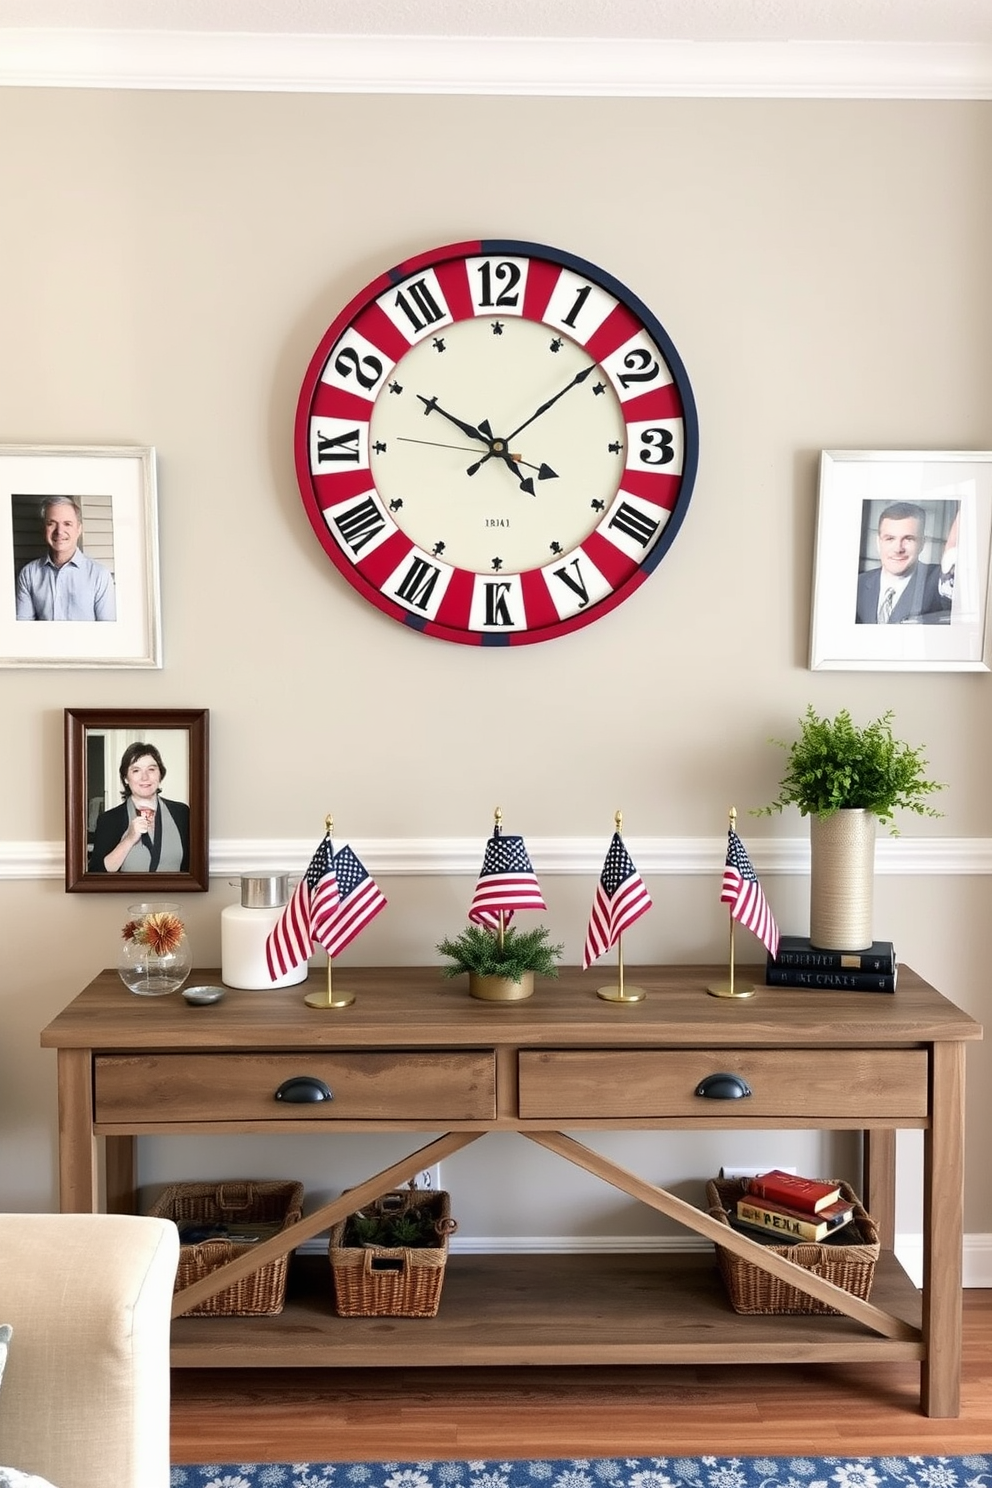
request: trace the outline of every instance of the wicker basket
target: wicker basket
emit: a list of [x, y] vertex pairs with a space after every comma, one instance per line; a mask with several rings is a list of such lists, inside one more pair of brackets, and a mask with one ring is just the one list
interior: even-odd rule
[[342, 1316], [384, 1316], [434, 1317], [438, 1310], [448, 1252], [448, 1237], [457, 1226], [450, 1216], [450, 1198], [446, 1192], [414, 1189], [388, 1193], [361, 1212], [398, 1214], [427, 1207], [439, 1239], [436, 1247], [393, 1248], [379, 1245], [344, 1246], [347, 1219], [332, 1227], [329, 1246], [337, 1313]]
[[[877, 1228], [847, 1183], [839, 1183], [843, 1197], [855, 1205], [852, 1223], [861, 1239], [850, 1244], [801, 1242], [767, 1247], [773, 1254], [782, 1256], [865, 1301], [869, 1296], [880, 1248]], [[715, 1253], [734, 1311], [746, 1314], [839, 1314], [840, 1310], [822, 1302], [771, 1275], [718, 1244]], [[706, 1184], [710, 1215], [730, 1227], [730, 1214], [735, 1212], [736, 1202], [746, 1193], [746, 1182], [713, 1179]]]
[[[302, 1184], [295, 1181], [236, 1180], [219, 1183], [177, 1183], [166, 1188], [150, 1212], [155, 1216], [172, 1219], [178, 1226], [250, 1223], [283, 1230], [301, 1220], [304, 1191]], [[287, 1253], [187, 1311], [186, 1316], [247, 1316], [279, 1314], [284, 1304], [289, 1257]], [[227, 1239], [212, 1239], [181, 1245], [175, 1291], [207, 1277], [219, 1267], [252, 1251], [253, 1244]]]

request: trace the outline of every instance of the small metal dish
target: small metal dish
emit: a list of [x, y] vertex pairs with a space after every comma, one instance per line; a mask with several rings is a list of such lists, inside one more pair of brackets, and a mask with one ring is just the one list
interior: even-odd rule
[[225, 994], [225, 990], [222, 986], [203, 985], [184, 988], [181, 995], [188, 1004], [196, 1006], [201, 1006], [213, 1004], [222, 1000]]

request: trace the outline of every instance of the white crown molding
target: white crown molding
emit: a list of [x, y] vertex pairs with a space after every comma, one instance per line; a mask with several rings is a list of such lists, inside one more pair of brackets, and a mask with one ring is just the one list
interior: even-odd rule
[[0, 86], [274, 92], [656, 97], [947, 99], [992, 98], [992, 45], [967, 43], [739, 42], [734, 43], [578, 38], [378, 37], [130, 30], [7, 29], [0, 31]]
[[[876, 842], [875, 869], [877, 876], [986, 876], [992, 874], [992, 839], [970, 838], [918, 839], [883, 837]], [[476, 876], [481, 865], [482, 841], [474, 837], [441, 839], [360, 839], [361, 860], [376, 876]], [[266, 873], [301, 874], [313, 853], [314, 840], [215, 840], [210, 844], [209, 872], [219, 879]], [[707, 838], [624, 838], [641, 874], [665, 876], [718, 876], [722, 871], [726, 849], [726, 836]], [[540, 838], [527, 836], [527, 848], [536, 871], [543, 876], [599, 876], [607, 838]], [[60, 842], [8, 842], [0, 842], [0, 881], [58, 879], [64, 878], [64, 845]], [[759, 875], [809, 874], [809, 836], [787, 839], [755, 839], [748, 834], [745, 845]]]

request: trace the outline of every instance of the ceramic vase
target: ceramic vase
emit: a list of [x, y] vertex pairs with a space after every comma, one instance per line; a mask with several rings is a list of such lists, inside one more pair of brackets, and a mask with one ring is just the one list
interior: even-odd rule
[[862, 950], [872, 945], [874, 859], [877, 819], [873, 813], [859, 809], [841, 809], [825, 818], [810, 817], [811, 870], [810, 891], [810, 940], [816, 948], [835, 950]]

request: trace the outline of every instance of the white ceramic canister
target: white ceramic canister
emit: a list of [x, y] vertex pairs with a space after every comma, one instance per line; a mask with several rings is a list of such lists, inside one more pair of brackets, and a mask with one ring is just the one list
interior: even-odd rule
[[307, 961], [292, 971], [273, 981], [268, 972], [265, 949], [267, 937], [281, 916], [290, 896], [288, 875], [243, 875], [240, 880], [241, 894], [240, 903], [227, 906], [221, 913], [221, 973], [224, 984], [238, 989], [259, 990], [295, 985], [305, 980], [309, 969]]

